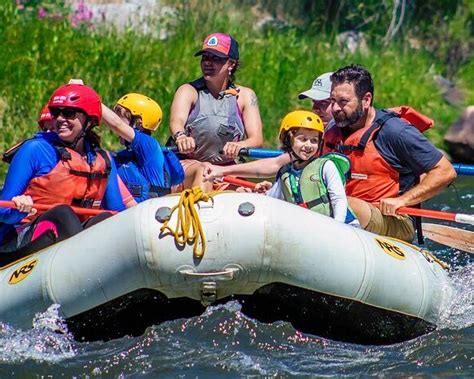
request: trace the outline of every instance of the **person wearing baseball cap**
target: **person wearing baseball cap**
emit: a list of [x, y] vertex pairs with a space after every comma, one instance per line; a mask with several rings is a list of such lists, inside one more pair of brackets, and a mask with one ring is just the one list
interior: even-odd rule
[[194, 56], [198, 56], [202, 55], [206, 53], [212, 54], [220, 58], [228, 58], [236, 60], [239, 60], [238, 42], [229, 35], [221, 33], [213, 33], [206, 37], [203, 43], [202, 49], [195, 53]]
[[193, 55], [201, 57], [201, 65], [202, 76], [192, 82], [181, 85], [176, 91], [171, 108], [170, 126], [171, 138], [170, 142], [177, 146], [185, 173], [184, 189], [200, 185], [203, 191], [212, 191], [212, 183], [202, 181], [203, 172], [208, 162], [219, 165], [224, 165], [234, 162], [241, 148], [252, 148], [262, 146], [263, 140], [262, 127], [257, 98], [253, 90], [235, 83], [235, 73], [238, 67], [240, 57], [239, 52], [239, 46], [236, 40], [228, 34], [217, 32], [209, 35], [204, 39], [201, 49]]
[[313, 111], [320, 116], [326, 126], [331, 120], [333, 118], [331, 113], [328, 109], [330, 102], [331, 82], [330, 77], [332, 74], [332, 72], [327, 72], [317, 77], [313, 82], [312, 87], [308, 90], [300, 93], [298, 97], [300, 100], [308, 98], [313, 101]]

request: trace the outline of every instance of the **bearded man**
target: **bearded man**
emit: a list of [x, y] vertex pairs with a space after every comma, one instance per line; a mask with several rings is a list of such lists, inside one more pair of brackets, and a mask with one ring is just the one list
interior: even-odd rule
[[388, 110], [373, 108], [374, 87], [371, 75], [367, 70], [358, 65], [351, 65], [339, 69], [331, 75], [330, 109], [334, 118], [334, 126], [326, 131], [323, 152], [337, 151], [348, 156], [352, 163], [351, 175], [346, 188], [350, 206], [356, 214], [362, 227], [367, 230], [378, 234], [392, 237], [411, 242], [415, 235], [415, 223], [411, 217], [397, 215], [396, 211], [401, 207], [417, 205], [433, 197], [456, 178], [456, 172], [450, 163], [417, 128]]

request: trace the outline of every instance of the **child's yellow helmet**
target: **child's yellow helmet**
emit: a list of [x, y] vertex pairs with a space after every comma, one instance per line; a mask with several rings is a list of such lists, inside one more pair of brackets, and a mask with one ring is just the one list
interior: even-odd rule
[[158, 103], [149, 97], [138, 93], [129, 93], [120, 98], [117, 102], [117, 104], [129, 110], [133, 116], [140, 116], [142, 121], [142, 127], [147, 130], [154, 131], [159, 127], [163, 117], [162, 109]]
[[316, 114], [314, 112], [302, 110], [297, 110], [289, 113], [285, 116], [281, 122], [279, 133], [279, 138], [281, 142], [285, 142], [283, 140], [285, 135], [290, 129], [295, 128], [302, 128], [315, 130], [321, 133], [325, 132], [324, 131], [324, 125], [320, 117]]

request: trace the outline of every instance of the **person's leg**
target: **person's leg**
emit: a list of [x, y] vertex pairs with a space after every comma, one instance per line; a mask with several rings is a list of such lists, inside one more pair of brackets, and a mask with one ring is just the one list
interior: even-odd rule
[[383, 215], [379, 209], [371, 205], [370, 204], [371, 216], [370, 221], [364, 229], [371, 232], [384, 236], [396, 238], [411, 243], [415, 236], [415, 229], [413, 221], [409, 216], [398, 216], [396, 217]]
[[369, 203], [363, 200], [356, 198], [347, 196], [348, 203], [355, 215], [359, 221], [361, 228], [365, 229], [371, 219], [372, 212]]
[[213, 188], [212, 182], [203, 182], [203, 174], [205, 169], [205, 165], [201, 162], [196, 160], [184, 160], [181, 161], [185, 173], [184, 188], [185, 189], [191, 188], [197, 186], [201, 188], [203, 192], [211, 192]]
[[0, 266], [7, 264], [45, 248], [76, 234], [83, 230], [81, 223], [78, 217], [68, 205], [59, 205], [47, 211], [32, 222], [25, 225], [19, 229], [16, 237], [0, 247]]
[[114, 215], [113, 214], [109, 212], [104, 212], [90, 218], [83, 223], [82, 225], [84, 229], [86, 229], [110, 217]]
[[30, 227], [31, 234], [30, 241], [37, 239], [40, 236], [48, 230], [53, 232], [58, 242], [68, 238], [78, 233], [83, 230], [80, 219], [68, 205], [58, 205], [44, 213], [35, 220]]

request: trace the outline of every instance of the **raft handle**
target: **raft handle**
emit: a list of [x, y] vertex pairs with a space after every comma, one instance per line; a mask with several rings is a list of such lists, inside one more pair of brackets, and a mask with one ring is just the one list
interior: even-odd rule
[[202, 280], [208, 278], [212, 278], [215, 280], [233, 280], [240, 269], [236, 268], [228, 268], [224, 270], [217, 272], [196, 272], [189, 269], [179, 270], [179, 273], [185, 276], [186, 279], [193, 279]]

